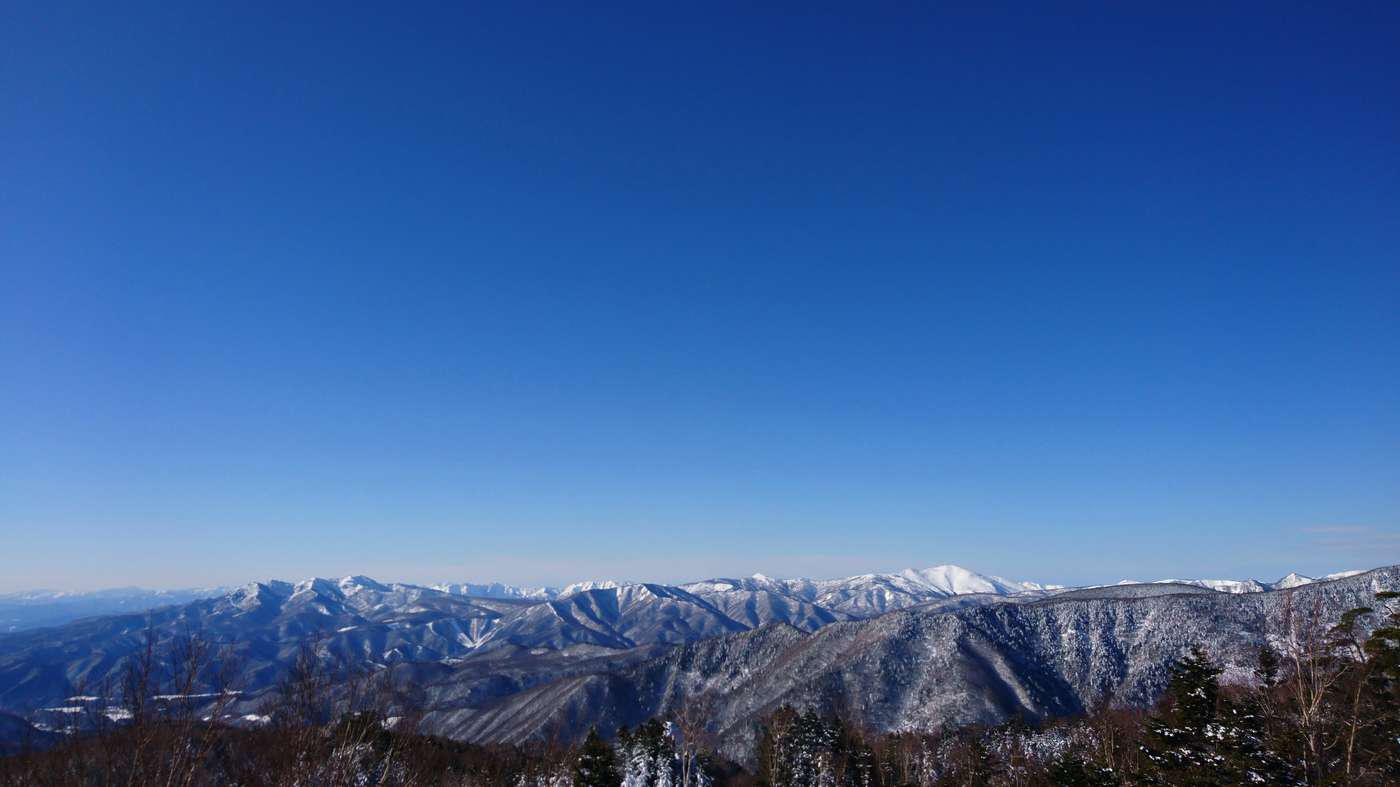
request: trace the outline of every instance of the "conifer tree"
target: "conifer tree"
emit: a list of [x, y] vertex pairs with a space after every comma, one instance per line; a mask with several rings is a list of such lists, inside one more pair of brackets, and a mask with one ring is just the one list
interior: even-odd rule
[[1267, 641], [1259, 649], [1255, 671], [1255, 676], [1264, 690], [1271, 690], [1279, 685], [1281, 681], [1280, 672], [1280, 662], [1277, 652]]
[[573, 778], [573, 787], [620, 787], [621, 782], [613, 750], [599, 735], [596, 728], [591, 728], [574, 766]]
[[1173, 665], [1164, 709], [1146, 723], [1147, 742], [1142, 749], [1148, 763], [1143, 782], [1178, 787], [1205, 787], [1255, 783], [1290, 784], [1287, 765], [1264, 745], [1262, 719], [1250, 705], [1226, 701], [1220, 695], [1218, 680], [1220, 671], [1199, 647], [1193, 647], [1188, 655]]
[[1365, 688], [1365, 713], [1369, 721], [1359, 745], [1359, 760], [1365, 771], [1370, 772], [1383, 783], [1400, 783], [1400, 592], [1381, 592], [1376, 595], [1378, 605], [1388, 605], [1389, 611], [1365, 641], [1364, 652], [1370, 665]]

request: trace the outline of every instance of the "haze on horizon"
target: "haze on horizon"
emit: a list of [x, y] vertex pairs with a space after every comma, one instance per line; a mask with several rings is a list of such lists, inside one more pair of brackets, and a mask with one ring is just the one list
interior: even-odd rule
[[1102, 2], [1075, 14], [1010, 7], [758, 10], [742, 6], [572, 8], [198, 7], [56, 3], [0, 10], [0, 487], [0, 592], [31, 588], [184, 587], [363, 573], [386, 581], [503, 581], [534, 586], [597, 577], [677, 582], [720, 575], [835, 576], [951, 563], [1014, 579], [1071, 584], [1171, 577], [1278, 578], [1400, 563], [1400, 88], [1399, 7], [1146, 9]]

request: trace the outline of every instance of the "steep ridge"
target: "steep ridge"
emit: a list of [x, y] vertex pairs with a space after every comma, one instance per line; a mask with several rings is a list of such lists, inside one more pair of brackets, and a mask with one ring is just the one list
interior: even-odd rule
[[653, 584], [637, 584], [585, 590], [529, 608], [506, 623], [494, 633], [486, 647], [493, 648], [509, 645], [530, 648], [562, 649], [578, 645], [590, 645], [615, 649], [629, 649], [640, 644], [681, 642], [745, 630], [748, 626], [737, 622], [705, 600], [679, 588]]

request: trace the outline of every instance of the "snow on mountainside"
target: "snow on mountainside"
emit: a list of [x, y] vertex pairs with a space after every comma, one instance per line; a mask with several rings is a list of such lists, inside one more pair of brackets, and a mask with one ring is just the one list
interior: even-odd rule
[[471, 583], [443, 583], [430, 586], [435, 590], [457, 596], [472, 596], [486, 598], [498, 598], [540, 600], [549, 600], [557, 597], [560, 593], [558, 589], [550, 587], [527, 587], [510, 585], [498, 582], [481, 584]]
[[715, 603], [726, 604], [728, 595], [776, 594], [797, 602], [810, 603], [841, 617], [863, 617], [922, 604], [950, 596], [980, 594], [1003, 597], [1026, 593], [1040, 593], [1056, 590], [1059, 586], [1009, 580], [979, 573], [954, 565], [941, 565], [925, 569], [907, 569], [896, 574], [867, 574], [828, 580], [794, 579], [775, 579], [759, 574], [743, 579], [717, 578], [683, 585], [685, 589]]
[[[833, 579], [780, 579], [758, 574], [745, 578], [717, 578], [683, 584], [679, 587], [711, 604], [731, 618], [753, 625], [776, 618], [807, 627], [834, 620], [864, 617], [962, 595], [1016, 597], [1063, 592], [1063, 586], [1005, 579], [952, 565], [941, 565], [923, 569], [908, 569], [895, 573], [858, 575]], [[89, 592], [39, 590], [0, 594], [0, 633], [64, 624], [85, 617], [141, 612], [163, 606], [222, 596], [231, 589], [214, 587], [177, 590], [153, 590], [126, 588]], [[498, 582], [476, 583], [444, 583], [425, 588], [455, 597], [543, 603], [594, 590], [614, 589], [632, 584], [610, 580], [588, 580], [560, 588], [517, 586]], [[1226, 593], [1248, 593], [1287, 588], [1356, 575], [1356, 571], [1343, 571], [1315, 578], [1293, 572], [1275, 582], [1222, 579], [1167, 579], [1154, 582], [1189, 585]], [[339, 582], [358, 581], [383, 589], [389, 587], [364, 577], [349, 577]], [[1142, 584], [1127, 579], [1118, 584]]]
[[470, 596], [486, 598], [517, 599], [540, 601], [547, 601], [561, 598], [580, 592], [598, 589], [612, 589], [628, 584], [612, 580], [588, 580], [569, 584], [562, 588], [548, 587], [515, 586], [498, 582], [480, 584], [476, 583], [446, 583], [431, 585], [431, 589], [458, 596]]
[[[1269, 590], [1289, 589], [1321, 581], [1327, 581], [1355, 576], [1364, 572], [1360, 570], [1349, 570], [1328, 574], [1321, 577], [1311, 577], [1293, 572], [1274, 582], [1262, 582], [1252, 579], [1241, 580], [1219, 579], [1170, 579], [1156, 580], [1149, 584], [1168, 584], [1189, 585], [1232, 594], [1263, 592]], [[1145, 584], [1134, 580], [1121, 580], [1118, 585]]]
[[996, 576], [980, 574], [954, 565], [942, 565], [922, 570], [907, 569], [898, 575], [908, 580], [924, 584], [931, 588], [941, 590], [950, 595], [958, 595], [971, 593], [992, 593], [1000, 595], [1009, 595], [1020, 592], [1062, 589], [1061, 585], [1043, 585], [1038, 583], [1013, 581]]
[[[1146, 707], [1154, 701], [1170, 679], [1170, 664], [1197, 643], [1233, 673], [1252, 671], [1258, 650], [1297, 602], [1331, 621], [1353, 607], [1374, 604], [1376, 591], [1400, 589], [1400, 565], [1332, 581], [1311, 583], [1293, 592], [1223, 593], [1196, 586], [1154, 583], [1077, 590], [1051, 596], [949, 610], [921, 607], [824, 627], [810, 634], [779, 625], [695, 641], [643, 660], [558, 677], [516, 690], [462, 702], [453, 677], [436, 686], [429, 700], [442, 699], [423, 719], [423, 728], [462, 741], [521, 743], [549, 738], [562, 729], [579, 738], [592, 727], [607, 736], [620, 727], [671, 714], [699, 699], [705, 703], [721, 753], [738, 758], [751, 751], [761, 716], [785, 704], [801, 709], [845, 708], [859, 727], [882, 731], [935, 730], [948, 725], [1041, 719], [1080, 713], [1107, 699], [1117, 706]], [[466, 686], [482, 686], [477, 674], [464, 674]]]
[[581, 592], [596, 590], [609, 590], [639, 583], [626, 583], [613, 580], [587, 580], [569, 584], [559, 591], [556, 597], [563, 598]]
[[[486, 586], [498, 596], [462, 595], [463, 586], [442, 588], [382, 582], [363, 576], [249, 583], [220, 597], [117, 616], [84, 620], [54, 629], [13, 633], [0, 637], [0, 708], [57, 702], [77, 692], [80, 683], [117, 682], [124, 659], [133, 654], [149, 624], [161, 642], [170, 642], [183, 631], [196, 630], [216, 641], [236, 643], [236, 656], [245, 671], [239, 680], [251, 695], [272, 687], [303, 639], [316, 638], [325, 654], [357, 669], [375, 670], [402, 664], [455, 664], [474, 657], [508, 659], [519, 653], [588, 655], [670, 645], [749, 630], [777, 623], [810, 633], [835, 622], [854, 620], [958, 597], [963, 608], [1037, 595], [1033, 585], [986, 577], [953, 566], [887, 575], [873, 574], [834, 580], [781, 580], [758, 576], [742, 580], [712, 580], [681, 587], [651, 583], [586, 582], [567, 587], [552, 599], [522, 598], [504, 589]], [[62, 654], [104, 652], [109, 657], [92, 666]]]
[[1165, 580], [1157, 580], [1152, 584], [1185, 584], [1226, 593], [1234, 594], [1260, 592], [1267, 590], [1267, 586], [1255, 580], [1194, 579], [1190, 580], [1180, 579], [1167, 579]]
[[[802, 626], [852, 617], [862, 617], [921, 604], [954, 595], [975, 594], [1009, 596], [1021, 593], [1041, 593], [1059, 590], [1062, 586], [1010, 580], [951, 565], [941, 565], [923, 569], [909, 569], [893, 574], [868, 574], [825, 580], [772, 578], [759, 573], [747, 578], [715, 578], [679, 585], [685, 591], [752, 623], [775, 615], [780, 619], [805, 621]], [[459, 596], [555, 601], [590, 591], [626, 588], [638, 584], [608, 580], [591, 580], [572, 583], [562, 588], [523, 588], [499, 583], [483, 584], [461, 583], [434, 585], [433, 589]]]
[[[83, 619], [59, 627], [0, 634], [0, 710], [25, 713], [61, 705], [85, 686], [118, 685], [125, 665], [138, 655], [147, 630], [155, 634], [160, 651], [190, 632], [229, 646], [241, 695], [236, 713], [256, 713], [307, 641], [316, 640], [318, 654], [337, 669], [371, 672], [394, 668], [433, 688], [434, 699], [456, 709], [436, 720], [444, 732], [503, 740], [534, 733], [518, 725], [545, 717], [530, 710], [534, 688], [556, 680], [564, 691], [571, 676], [617, 670], [698, 643], [779, 643], [848, 641], [835, 655], [864, 671], [862, 631], [890, 633], [891, 655], [900, 653], [902, 620], [954, 627], [928, 644], [948, 668], [945, 703], [969, 720], [994, 718], [961, 703], [970, 687], [1005, 673], [1011, 695], [1031, 685], [1052, 686], [1065, 676], [1025, 673], [1019, 650], [1032, 634], [1054, 643], [1078, 636], [1082, 618], [1034, 611], [1047, 610], [1174, 610], [1224, 636], [1232, 629], [1212, 624], [1218, 610], [1272, 609], [1281, 593], [1224, 593], [1200, 585], [1151, 583], [1093, 589], [1063, 589], [990, 577], [950, 566], [830, 580], [782, 580], [759, 575], [742, 579], [712, 579], [680, 587], [650, 583], [601, 583], [549, 600], [459, 595], [423, 586], [381, 582], [365, 577], [254, 582], [219, 597], [134, 613]], [[1394, 589], [1400, 567], [1329, 582], [1304, 581], [1300, 589], [1341, 610], [1356, 606], [1374, 589]], [[1030, 710], [1072, 708], [1087, 695], [1056, 694]], [[1157, 620], [1153, 629], [1167, 647], [1183, 645], [1171, 620]], [[1111, 640], [1128, 631], [1107, 625], [1104, 654], [1146, 645]], [[997, 620], [1031, 627], [1007, 639]], [[769, 679], [792, 678], [779, 658]], [[574, 712], [550, 699], [540, 713]], [[993, 662], [978, 661], [987, 647], [995, 648]], [[1149, 667], [1157, 677], [1163, 662], [1154, 656]], [[916, 691], [907, 698], [911, 706], [923, 707]], [[653, 685], [630, 687], [616, 684], [631, 694]], [[500, 713], [483, 711], [501, 701]]]

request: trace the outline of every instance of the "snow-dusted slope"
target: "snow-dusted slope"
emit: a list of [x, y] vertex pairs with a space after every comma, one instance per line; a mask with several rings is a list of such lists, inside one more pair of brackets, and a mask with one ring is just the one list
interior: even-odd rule
[[550, 587], [515, 586], [498, 582], [490, 583], [444, 583], [431, 586], [435, 590], [458, 596], [471, 596], [483, 598], [500, 598], [534, 600], [542, 601], [555, 598], [561, 593], [558, 589]]
[[547, 601], [565, 597], [580, 592], [591, 590], [616, 588], [629, 583], [624, 583], [613, 580], [587, 580], [569, 584], [562, 588], [543, 586], [518, 586], [498, 582], [486, 583], [446, 583], [431, 585], [433, 589], [453, 595], [487, 598], [518, 599], [536, 601]]
[[742, 579], [720, 578], [686, 584], [684, 588], [714, 603], [727, 604], [726, 597], [732, 594], [768, 593], [784, 596], [795, 602], [806, 602], [827, 610], [834, 615], [849, 618], [868, 617], [897, 609], [907, 608], [950, 596], [978, 594], [1001, 597], [1025, 593], [1042, 593], [1060, 589], [1059, 586], [1009, 580], [952, 565], [940, 565], [924, 569], [908, 569], [894, 574], [866, 574], [827, 580], [793, 579], [774, 579], [761, 574]]
[[1185, 584], [1231, 594], [1259, 592], [1269, 589], [1266, 585], [1255, 580], [1194, 579], [1189, 580], [1179, 579], [1156, 580], [1153, 584]]
[[567, 585], [557, 594], [557, 598], [563, 598], [577, 593], [596, 590], [606, 590], [619, 588], [631, 584], [640, 584], [638, 583], [626, 583], [613, 580], [584, 580]]
[[533, 606], [504, 622], [484, 645], [488, 649], [512, 646], [534, 649], [561, 649], [581, 645], [624, 650], [644, 644], [682, 642], [746, 630], [749, 626], [739, 623], [706, 601], [680, 588], [655, 584], [644, 583], [584, 589], [566, 594], [557, 599]]
[[821, 710], [841, 706], [861, 728], [884, 731], [936, 730], [947, 725], [1035, 719], [1081, 713], [1108, 698], [1118, 705], [1145, 707], [1154, 701], [1170, 678], [1170, 665], [1194, 644], [1202, 646], [1231, 673], [1248, 673], [1254, 666], [1259, 646], [1279, 626], [1293, 603], [1303, 603], [1333, 621], [1346, 610], [1375, 602], [1376, 591], [1400, 589], [1400, 565], [1328, 583], [1307, 583], [1295, 601], [1288, 593], [1221, 593], [1189, 585], [1179, 589], [1152, 583], [1059, 594], [1043, 599], [946, 611], [921, 608], [825, 627], [808, 635], [787, 627], [771, 627], [690, 643], [648, 660], [545, 682], [471, 706], [453, 702], [428, 712], [424, 728], [463, 740], [525, 743], [569, 730], [578, 739], [593, 726], [605, 733], [658, 716], [664, 717], [703, 696], [721, 752], [737, 758], [752, 750], [753, 734], [762, 716], [783, 705]]
[[[138, 653], [147, 630], [155, 632], [161, 649], [189, 632], [230, 646], [241, 671], [236, 678], [253, 713], [258, 695], [276, 685], [305, 642], [316, 641], [318, 653], [337, 669], [375, 671], [392, 665], [412, 670], [431, 681], [447, 673], [473, 675], [473, 682], [458, 687], [471, 702], [502, 696], [598, 660], [634, 661], [674, 645], [759, 629], [799, 633], [843, 630], [889, 614], [929, 616], [952, 614], [1022, 615], [1009, 609], [1052, 603], [1149, 601], [1157, 598], [1242, 599], [1281, 595], [1273, 593], [1229, 594], [1195, 584], [1148, 584], [1100, 589], [1061, 590], [947, 567], [823, 580], [783, 580], [759, 575], [742, 579], [714, 579], [679, 587], [647, 583], [581, 589], [550, 601], [458, 595], [430, 587], [380, 582], [363, 576], [249, 584], [220, 597], [133, 614], [86, 619], [53, 628], [0, 635], [0, 711], [50, 707], [90, 686], [118, 684], [125, 664]], [[1350, 579], [1327, 583], [1294, 577], [1310, 593], [1326, 594], [1355, 583]]]
[[[1332, 573], [1321, 577], [1312, 577], [1292, 572], [1274, 582], [1263, 582], [1252, 579], [1239, 580], [1225, 579], [1170, 579], [1156, 580], [1148, 584], [1165, 584], [1190, 585], [1231, 594], [1250, 593], [1294, 588], [1320, 581], [1327, 581], [1354, 576], [1364, 572], [1358, 570], [1351, 570]], [[1145, 584], [1134, 580], [1123, 580], [1116, 584], [1122, 585]]]

